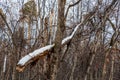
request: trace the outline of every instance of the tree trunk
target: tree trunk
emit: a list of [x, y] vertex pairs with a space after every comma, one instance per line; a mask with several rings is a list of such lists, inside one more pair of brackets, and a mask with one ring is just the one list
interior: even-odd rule
[[52, 55], [52, 60], [50, 68], [51, 66], [51, 74], [50, 72], [51, 76], [51, 80], [57, 80], [57, 75], [58, 67], [60, 63], [60, 59], [58, 58], [60, 58], [61, 50], [61, 44], [63, 37], [65, 29], [65, 26], [64, 19], [65, 21], [64, 17], [64, 13], [66, 0], [58, 0], [58, 16], [57, 20], [58, 18], [57, 23], [57, 29], [56, 33], [55, 44], [54, 53]]

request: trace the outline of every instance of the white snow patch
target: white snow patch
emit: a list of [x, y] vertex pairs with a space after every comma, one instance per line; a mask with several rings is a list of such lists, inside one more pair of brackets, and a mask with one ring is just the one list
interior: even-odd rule
[[27, 62], [34, 57], [42, 53], [47, 50], [49, 50], [55, 46], [55, 44], [51, 44], [53, 45], [48, 45], [39, 49], [36, 50], [31, 53], [30, 53], [21, 59], [20, 60], [17, 65], [23, 65], [21, 66], [25, 65], [26, 61]]
[[72, 38], [73, 37], [69, 36], [67, 37], [62, 40], [62, 44], [63, 44]]
[[20, 60], [18, 63], [18, 65], [23, 65], [33, 57], [28, 55], [30, 54], [27, 55], [21, 59]]
[[5, 55], [3, 68], [3, 72], [5, 72], [6, 68], [6, 63], [7, 55]]
[[75, 28], [71, 35], [67, 37], [62, 40], [62, 44], [63, 44], [69, 40], [72, 39], [75, 33], [81, 24], [78, 24]]
[[47, 50], [50, 50], [53, 46], [54, 48], [54, 44], [50, 45], [49, 45], [36, 50], [28, 55], [30, 55], [30, 56], [34, 57], [40, 54], [41, 53], [42, 53]]

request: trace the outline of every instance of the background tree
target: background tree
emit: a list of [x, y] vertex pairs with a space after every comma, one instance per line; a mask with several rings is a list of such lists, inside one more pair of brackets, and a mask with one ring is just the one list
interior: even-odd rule
[[[120, 40], [119, 31], [120, 21], [119, 17], [120, 9], [120, 5], [119, 0], [31, 0], [27, 1], [23, 0], [17, 0], [16, 2], [8, 0], [1, 1], [0, 18], [0, 28], [1, 26], [1, 24], [4, 24], [3, 28], [0, 29], [0, 57], [1, 55], [0, 62], [0, 76], [2, 80], [42, 80], [48, 80], [46, 79], [55, 80], [111, 80], [119, 80], [119, 60], [120, 45], [119, 38]], [[20, 60], [26, 57], [26, 56], [30, 58], [24, 65], [17, 64], [21, 61]], [[39, 52], [37, 56], [33, 56], [38, 52], [37, 49], [44, 52]], [[17, 71], [22, 71], [21, 73]], [[29, 34], [29, 39], [28, 37]]]

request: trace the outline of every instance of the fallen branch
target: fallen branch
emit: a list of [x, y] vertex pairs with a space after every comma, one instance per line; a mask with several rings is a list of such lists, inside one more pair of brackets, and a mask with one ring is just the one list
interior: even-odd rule
[[24, 70], [25, 66], [26, 66], [31, 63], [35, 61], [41, 57], [47, 55], [45, 54], [49, 54], [48, 53], [55, 45], [53, 43], [52, 45], [48, 45], [39, 49], [36, 50], [31, 53], [30, 53], [21, 59], [19, 61], [17, 65], [16, 70], [19, 70], [17, 71], [22, 72]]
[[[54, 48], [55, 44], [51, 44], [53, 45], [48, 45], [39, 49], [36, 50], [31, 53], [30, 53], [21, 59], [19, 61], [17, 65], [16, 70], [20, 72], [23, 72], [24, 68], [29, 64], [39, 59], [40, 57], [45, 56], [49, 53], [50, 50]], [[71, 35], [63, 39], [61, 45], [64, 45], [68, 43], [73, 37], [75, 33], [81, 24], [78, 24], [75, 28]]]
[[[51, 50], [54, 48], [55, 44], [51, 44], [53, 45], [48, 45], [39, 49], [36, 50], [31, 53], [30, 53], [21, 59], [19, 61], [17, 65], [16, 70], [20, 72], [23, 72], [24, 68], [29, 64], [39, 59], [43, 56], [46, 56], [50, 51]], [[89, 16], [87, 13], [88, 17], [83, 20], [85, 21], [83, 21], [79, 24], [76, 26], [71, 35], [67, 37], [62, 40], [61, 46], [63, 46], [69, 43], [72, 38], [73, 38], [79, 27], [80, 26], [85, 25], [83, 24], [87, 24], [86, 23], [89, 19], [90, 18], [95, 14], [95, 10], [94, 12], [91, 13], [93, 14], [89, 13]]]

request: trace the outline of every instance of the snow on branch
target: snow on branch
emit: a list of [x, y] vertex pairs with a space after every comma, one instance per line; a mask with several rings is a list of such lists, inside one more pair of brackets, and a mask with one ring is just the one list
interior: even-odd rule
[[[41, 57], [47, 55], [50, 50], [56, 45], [54, 44], [50, 45], [48, 45], [39, 49], [36, 50], [31, 53], [30, 53], [21, 59], [19, 61], [17, 64], [16, 70], [19, 70], [17, 71], [22, 72], [24, 70], [25, 66], [26, 66], [31, 63], [37, 60]], [[64, 45], [68, 43], [66, 42], [68, 42], [72, 39], [75, 34], [77, 30], [81, 24], [78, 24], [75, 28], [71, 35], [63, 39], [61, 45]]]
[[6, 71], [6, 67], [7, 55], [5, 55], [3, 68], [3, 72], [5, 72]]
[[81, 24], [78, 24], [75, 28], [71, 35], [67, 37], [62, 40], [62, 45], [63, 45], [67, 42], [71, 40], [79, 27]]
[[53, 45], [48, 45], [39, 49], [36, 50], [31, 53], [30, 53], [21, 59], [19, 61], [17, 65], [16, 70], [19, 70], [17, 71], [22, 72], [24, 70], [25, 66], [34, 61], [38, 59], [40, 58], [38, 57], [45, 56], [48, 52], [48, 51], [52, 49], [55, 45], [56, 44], [51, 44]]

